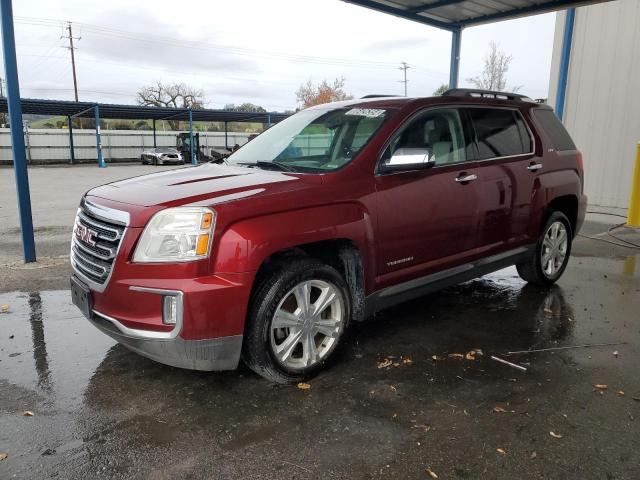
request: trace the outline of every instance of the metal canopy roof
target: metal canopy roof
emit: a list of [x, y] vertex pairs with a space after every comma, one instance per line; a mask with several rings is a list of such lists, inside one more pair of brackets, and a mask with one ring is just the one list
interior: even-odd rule
[[452, 31], [475, 25], [553, 11], [573, 7], [597, 3], [602, 3], [610, 0], [448, 0], [343, 0], [347, 2], [428, 25]]
[[[35, 114], [55, 116], [59, 115], [77, 117], [94, 118], [94, 107], [98, 104], [101, 119], [153, 119], [157, 120], [168, 119], [189, 121], [189, 109], [130, 105], [104, 104], [92, 102], [82, 102], [21, 98], [22, 114]], [[192, 121], [219, 122], [247, 122], [276, 123], [287, 117], [287, 114], [279, 113], [261, 113], [206, 109], [192, 109]], [[6, 97], [0, 97], [0, 112], [8, 112], [7, 101]]]

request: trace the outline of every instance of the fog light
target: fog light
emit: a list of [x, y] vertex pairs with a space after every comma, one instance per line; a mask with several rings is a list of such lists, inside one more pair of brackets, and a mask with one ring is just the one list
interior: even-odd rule
[[175, 325], [177, 321], [178, 309], [178, 298], [175, 296], [163, 296], [163, 323]]

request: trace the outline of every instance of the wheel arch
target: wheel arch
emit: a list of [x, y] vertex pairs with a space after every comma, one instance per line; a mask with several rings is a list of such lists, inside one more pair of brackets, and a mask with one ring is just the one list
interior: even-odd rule
[[557, 211], [563, 213], [569, 220], [573, 237], [577, 231], [578, 209], [578, 199], [576, 195], [571, 194], [567, 195], [564, 195], [553, 198], [548, 204], [546, 210], [544, 219], [545, 223], [552, 213]]

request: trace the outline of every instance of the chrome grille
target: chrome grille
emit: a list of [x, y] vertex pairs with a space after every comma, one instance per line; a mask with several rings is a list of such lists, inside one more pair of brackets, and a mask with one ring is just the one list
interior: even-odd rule
[[[83, 200], [77, 214], [73, 231], [70, 257], [72, 266], [76, 274], [86, 281], [94, 289], [101, 290], [109, 279], [118, 250], [126, 229], [122, 221], [123, 216], [128, 217], [125, 212], [118, 211], [92, 204]], [[114, 218], [109, 218], [110, 213], [114, 214]]]

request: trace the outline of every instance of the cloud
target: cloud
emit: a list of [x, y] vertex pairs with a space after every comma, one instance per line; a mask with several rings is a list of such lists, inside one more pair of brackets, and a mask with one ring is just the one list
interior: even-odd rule
[[217, 72], [240, 72], [255, 71], [257, 66], [251, 58], [241, 57], [236, 53], [221, 47], [212, 46], [213, 40], [210, 32], [205, 32], [201, 29], [185, 29], [164, 19], [157, 18], [147, 10], [130, 8], [124, 11], [119, 9], [102, 12], [99, 18], [99, 25], [117, 25], [117, 28], [111, 27], [107, 28], [89, 24], [76, 27], [83, 39], [78, 44], [79, 55], [90, 56], [92, 60], [111, 62], [125, 66], [129, 65], [154, 67], [171, 72], [187, 71], [192, 72], [205, 72], [213, 75]]

